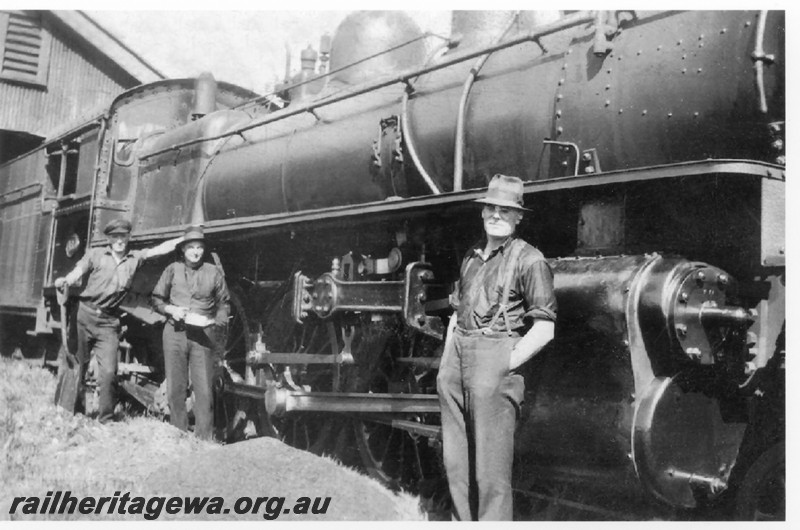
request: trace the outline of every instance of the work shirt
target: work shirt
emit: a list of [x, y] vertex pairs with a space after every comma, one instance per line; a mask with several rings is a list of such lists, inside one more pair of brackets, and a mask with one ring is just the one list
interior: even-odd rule
[[124, 255], [119, 263], [115, 260], [110, 246], [102, 248], [90, 248], [76, 264], [76, 269], [80, 269], [82, 275], [90, 273], [85, 287], [79, 296], [80, 300], [104, 310], [113, 310], [120, 304], [131, 285], [134, 274], [146, 258], [146, 250], [130, 250]]
[[[468, 251], [461, 265], [461, 276], [451, 297], [451, 305], [457, 310], [457, 324], [461, 329], [474, 330], [489, 327], [502, 301], [505, 282], [504, 276], [511, 249], [510, 243], [517, 238], [511, 237], [484, 259], [482, 251], [486, 243], [485, 239], [474, 246]], [[553, 273], [541, 252], [525, 242], [519, 254], [511, 287], [505, 316], [501, 311], [493, 329], [499, 331], [506, 331], [506, 315], [510, 329], [522, 335], [533, 325], [534, 318], [555, 322], [557, 309], [553, 283]]]
[[174, 262], [167, 267], [162, 274], [152, 293], [152, 302], [157, 312], [165, 314], [165, 308], [167, 304], [188, 308], [190, 312], [199, 314], [214, 319], [219, 325], [227, 322], [228, 314], [229, 292], [224, 278], [219, 268], [207, 262], [201, 263], [199, 267], [195, 268], [188, 266], [183, 262]]

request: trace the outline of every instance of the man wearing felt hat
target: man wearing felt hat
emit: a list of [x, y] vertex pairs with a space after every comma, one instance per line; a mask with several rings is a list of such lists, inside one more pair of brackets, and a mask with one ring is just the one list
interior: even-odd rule
[[129, 220], [115, 218], [103, 228], [109, 243], [107, 247], [96, 247], [88, 250], [70, 273], [55, 280], [55, 287], [60, 290], [80, 282], [84, 275], [88, 274], [87, 282], [79, 296], [80, 302], [77, 317], [77, 356], [81, 366], [81, 385], [92, 353], [96, 356], [98, 370], [97, 379], [99, 395], [98, 420], [102, 423], [112, 420], [115, 403], [113, 391], [117, 367], [119, 342], [121, 329], [119, 305], [130, 288], [135, 273], [145, 260], [167, 254], [182, 240], [182, 236], [165, 242], [155, 247], [141, 250], [129, 250], [129, 243], [132, 226]]
[[455, 311], [451, 318], [437, 379], [437, 387], [440, 400], [444, 462], [453, 503], [453, 518], [460, 520], [510, 520], [512, 516], [511, 479], [515, 426], [524, 395], [524, 378], [518, 372], [521, 366], [538, 353], [553, 338], [556, 310], [552, 271], [541, 252], [515, 235], [523, 216], [523, 183], [519, 178], [497, 174], [490, 181], [485, 197], [475, 201], [483, 204], [482, 215], [485, 235], [481, 241], [468, 251], [462, 262], [460, 278], [450, 299]]
[[227, 324], [229, 308], [229, 294], [223, 273], [219, 267], [204, 261], [205, 247], [204, 235], [201, 227], [191, 226], [186, 229], [180, 249], [182, 260], [171, 264], [164, 270], [152, 293], [152, 303], [155, 309], [168, 317], [162, 335], [167, 385], [167, 397], [170, 409], [170, 422], [183, 431], [188, 431], [188, 417], [185, 400], [190, 380], [194, 396], [195, 435], [203, 439], [211, 439], [213, 432], [213, 415], [212, 384], [218, 353], [222, 346], [219, 339], [222, 334], [216, 332], [224, 329]]

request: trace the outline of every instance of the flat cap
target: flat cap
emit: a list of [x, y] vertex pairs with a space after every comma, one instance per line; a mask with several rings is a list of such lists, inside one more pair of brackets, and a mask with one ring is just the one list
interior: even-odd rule
[[130, 233], [132, 229], [132, 225], [130, 221], [123, 219], [114, 219], [108, 223], [104, 229], [104, 234], [108, 235], [115, 234], [125, 234]]

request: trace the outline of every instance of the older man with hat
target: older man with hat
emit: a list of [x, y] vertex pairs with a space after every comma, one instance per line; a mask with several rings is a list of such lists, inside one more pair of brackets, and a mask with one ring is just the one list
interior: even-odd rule
[[87, 282], [79, 296], [80, 302], [77, 315], [77, 356], [81, 366], [82, 382], [92, 354], [96, 357], [98, 371], [96, 375], [99, 394], [98, 420], [103, 423], [112, 420], [115, 405], [114, 390], [121, 327], [119, 306], [130, 288], [135, 273], [145, 260], [164, 255], [172, 251], [177, 243], [183, 240], [182, 236], [165, 242], [155, 247], [141, 250], [129, 250], [129, 243], [132, 226], [129, 220], [115, 218], [103, 228], [109, 243], [107, 247], [96, 247], [88, 250], [70, 273], [55, 280], [55, 287], [60, 290], [80, 282], [84, 275], [88, 274]]
[[169, 317], [163, 331], [163, 345], [167, 386], [167, 397], [170, 410], [170, 422], [183, 431], [188, 431], [188, 416], [186, 406], [186, 396], [190, 380], [194, 396], [195, 435], [203, 439], [211, 439], [213, 432], [213, 415], [212, 382], [221, 346], [218, 338], [222, 334], [214, 332], [227, 326], [229, 307], [229, 293], [222, 270], [215, 265], [204, 261], [205, 249], [204, 235], [201, 227], [192, 226], [186, 229], [180, 250], [184, 259], [168, 266], [162, 274], [152, 293], [152, 302], [155, 310]]
[[553, 338], [556, 313], [552, 271], [541, 252], [515, 235], [523, 216], [523, 182], [517, 177], [494, 175], [485, 196], [475, 202], [483, 204], [482, 215], [485, 237], [468, 251], [462, 262], [460, 278], [450, 299], [455, 311], [451, 318], [437, 380], [441, 409], [444, 462], [453, 504], [453, 518], [459, 520], [512, 520], [511, 478], [514, 446], [514, 432], [524, 394], [524, 378], [518, 372], [521, 366], [538, 353]]

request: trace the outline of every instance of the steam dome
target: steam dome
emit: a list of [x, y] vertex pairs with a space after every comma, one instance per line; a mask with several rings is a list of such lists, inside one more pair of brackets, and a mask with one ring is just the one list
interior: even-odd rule
[[[360, 11], [347, 16], [338, 27], [332, 41], [331, 50], [330, 69], [335, 70], [421, 37], [423, 33], [416, 23], [405, 13], [398, 11]], [[427, 44], [421, 39], [388, 53], [383, 54], [336, 74], [334, 79], [351, 84], [362, 83], [383, 75], [408, 69], [423, 64], [427, 55]]]

